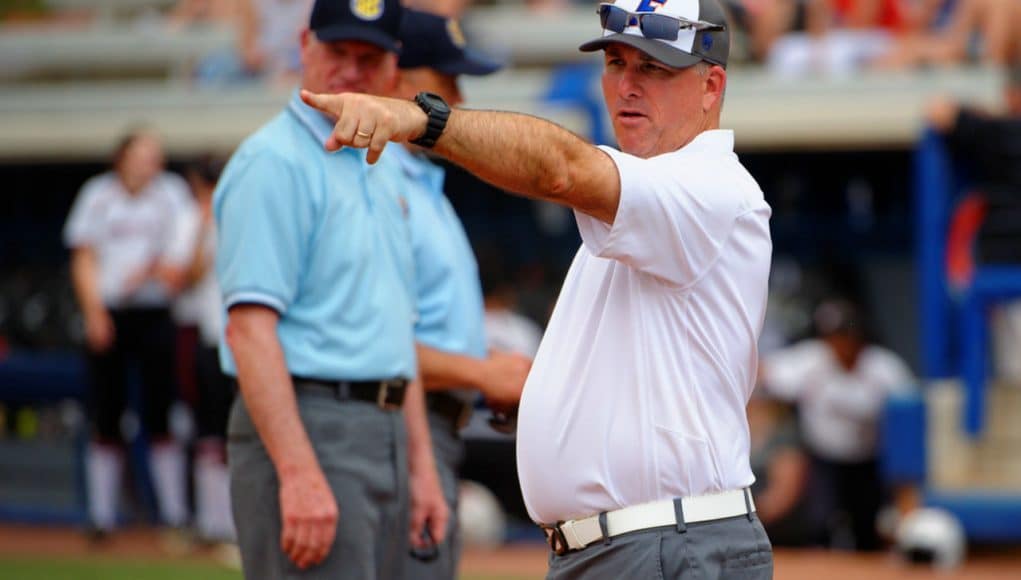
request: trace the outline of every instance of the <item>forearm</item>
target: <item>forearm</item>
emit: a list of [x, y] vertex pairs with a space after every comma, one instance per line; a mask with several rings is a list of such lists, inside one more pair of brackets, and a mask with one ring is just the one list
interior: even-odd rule
[[[455, 109], [451, 113], [433, 150], [494, 185], [526, 196], [564, 204], [608, 223], [613, 223], [620, 197], [620, 180], [615, 163], [608, 155], [566, 130], [548, 121], [517, 113]], [[326, 150], [333, 151], [345, 146], [368, 148], [367, 161], [372, 164], [378, 159], [388, 141], [400, 142], [413, 141], [425, 134], [429, 117], [412, 101], [350, 93], [324, 95], [301, 91], [304, 101], [337, 119], [333, 132], [324, 144]], [[372, 128], [368, 142], [357, 140], [359, 127]]]
[[418, 343], [416, 348], [420, 366], [421, 380], [426, 391], [439, 391], [465, 387], [482, 388], [484, 381], [486, 360], [440, 350]]
[[457, 109], [452, 111], [445, 130], [434, 149], [439, 154], [498, 187], [530, 197], [562, 204], [610, 222], [615, 214], [619, 195], [619, 181], [615, 166], [607, 155], [567, 130], [552, 123], [535, 117], [516, 113]]
[[420, 474], [430, 470], [435, 470], [435, 462], [432, 451], [431, 438], [426, 415], [424, 394], [421, 382], [415, 379], [408, 386], [403, 405], [403, 412], [408, 440], [408, 453], [409, 471], [413, 474]]
[[760, 518], [765, 522], [770, 523], [786, 515], [796, 506], [804, 491], [804, 484], [807, 472], [807, 466], [804, 458], [798, 451], [787, 450], [781, 453], [774, 458], [769, 469], [769, 485], [756, 500], [756, 505]]
[[98, 264], [93, 251], [88, 248], [76, 248], [72, 256], [71, 267], [72, 282], [76, 298], [82, 311], [87, 314], [99, 311], [105, 310], [105, 306], [102, 300], [98, 282]]
[[264, 445], [280, 477], [300, 471], [319, 468], [312, 446], [300, 418], [293, 384], [287, 369], [282, 349], [275, 333], [275, 327], [255, 326], [242, 320], [232, 311], [227, 330], [228, 342], [236, 363], [241, 394], [247, 410]]

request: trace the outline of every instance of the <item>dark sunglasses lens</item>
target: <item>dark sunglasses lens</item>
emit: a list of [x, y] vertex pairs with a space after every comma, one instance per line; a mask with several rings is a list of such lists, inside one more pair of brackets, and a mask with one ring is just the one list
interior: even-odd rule
[[599, 12], [602, 27], [607, 30], [620, 33], [626, 29], [629, 16], [629, 13], [617, 7], [609, 5], [601, 5]]
[[654, 14], [643, 14], [641, 20], [641, 29], [642, 33], [646, 38], [673, 41], [677, 40], [680, 24], [677, 20], [664, 15]]

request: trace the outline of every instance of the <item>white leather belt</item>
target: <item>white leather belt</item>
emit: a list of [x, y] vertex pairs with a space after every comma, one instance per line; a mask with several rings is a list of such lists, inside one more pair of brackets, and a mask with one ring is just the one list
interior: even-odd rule
[[656, 527], [675, 526], [681, 531], [689, 524], [750, 514], [756, 510], [749, 490], [746, 488], [719, 493], [653, 502], [610, 511], [584, 518], [566, 521], [555, 525], [541, 525], [547, 534], [550, 546], [558, 555], [568, 551], [580, 550], [594, 543], [627, 533]]

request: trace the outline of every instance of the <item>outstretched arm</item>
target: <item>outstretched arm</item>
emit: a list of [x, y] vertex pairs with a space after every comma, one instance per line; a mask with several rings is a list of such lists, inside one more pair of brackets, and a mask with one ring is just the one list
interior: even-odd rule
[[[614, 221], [620, 197], [620, 180], [615, 165], [609, 156], [572, 133], [546, 120], [518, 113], [456, 109], [451, 112], [444, 132], [432, 150], [498, 187], [530, 197], [564, 204], [609, 224]], [[334, 131], [325, 145], [331, 151], [346, 146], [369, 148], [368, 160], [375, 163], [388, 141], [401, 142], [413, 140], [425, 133], [427, 119], [425, 114], [414, 102], [352, 93], [324, 95], [301, 91], [304, 101], [338, 119]]]

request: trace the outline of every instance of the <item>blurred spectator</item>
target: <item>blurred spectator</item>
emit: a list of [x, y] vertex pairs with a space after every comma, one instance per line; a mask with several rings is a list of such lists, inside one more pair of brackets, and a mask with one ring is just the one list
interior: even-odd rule
[[786, 34], [802, 32], [811, 37], [817, 37], [825, 31], [828, 14], [825, 0], [724, 0], [722, 3], [733, 16], [732, 20], [737, 28], [744, 31], [747, 36], [747, 51], [750, 59], [761, 62], [765, 61], [777, 39]]
[[1004, 66], [1021, 57], [1021, 41], [1016, 33], [1021, 23], [1021, 3], [1011, 0], [783, 0], [763, 3], [759, 0], [731, 0], [731, 5], [739, 5], [739, 13], [748, 13], [748, 27], [754, 55], [767, 59], [771, 69], [779, 74], [794, 75], [809, 73], [845, 74], [867, 67], [884, 68], [904, 68], [923, 65], [956, 65], [971, 61], [996, 66]]
[[299, 36], [308, 20], [312, 4], [311, 0], [183, 0], [170, 19], [173, 26], [200, 23], [210, 23], [232, 27], [237, 36], [236, 49], [211, 55], [197, 65], [196, 78], [201, 84], [218, 84], [262, 80], [281, 86], [289, 86], [297, 82], [300, 68]]
[[1021, 26], [1021, 4], [1015, 0], [924, 0], [914, 5], [914, 10], [907, 13], [905, 33], [888, 53], [876, 63], [884, 68], [900, 68], [923, 65], [957, 65], [972, 61], [994, 66], [1004, 66], [1021, 59], [1021, 38], [1017, 32]]
[[212, 195], [225, 161], [215, 156], [204, 156], [187, 166], [186, 177], [199, 206], [195, 246], [187, 272], [184, 291], [175, 305], [175, 313], [180, 321], [194, 325], [198, 331], [197, 343], [193, 343], [194, 381], [197, 387], [195, 406], [197, 425], [193, 479], [196, 511], [195, 527], [202, 540], [217, 542], [233, 541], [236, 537], [230, 508], [229, 477], [226, 460], [226, 425], [234, 394], [232, 383], [221, 370], [218, 357], [218, 346], [223, 327], [224, 309], [213, 266], [216, 246], [215, 222], [212, 218]]
[[758, 388], [750, 400], [747, 408], [751, 445], [751, 465], [755, 479], [752, 489], [758, 517], [762, 522], [774, 546], [807, 546], [820, 544], [824, 538], [821, 517], [813, 511], [813, 506], [809, 500], [810, 462], [799, 441], [795, 421], [788, 406], [764, 394]]
[[115, 149], [113, 170], [94, 177], [84, 184], [68, 217], [64, 232], [66, 244], [72, 250], [71, 267], [74, 290], [84, 317], [88, 361], [90, 369], [92, 441], [87, 454], [86, 471], [91, 524], [100, 535], [115, 527], [123, 459], [119, 448], [123, 437], [133, 435], [124, 416], [128, 399], [129, 371], [137, 363], [141, 377], [141, 425], [151, 445], [149, 458], [162, 520], [173, 527], [185, 524], [187, 517], [183, 452], [168, 430], [168, 412], [175, 396], [174, 373], [174, 327], [168, 307], [180, 288], [193, 243], [187, 226], [195, 209], [183, 179], [165, 171], [161, 140], [151, 131], [142, 129], [129, 132]]
[[[859, 69], [886, 53], [892, 44], [893, 34], [901, 24], [897, 0], [781, 0], [771, 10], [772, 15], [764, 20], [772, 23], [767, 33], [760, 34], [759, 49], [767, 58], [770, 69], [780, 75], [793, 76], [809, 73], [847, 74]], [[792, 31], [777, 39], [778, 34], [788, 29]]]
[[1016, 199], [1021, 191], [1021, 62], [1010, 70], [1004, 93], [1005, 110], [999, 112], [980, 109], [945, 98], [937, 99], [929, 105], [927, 117], [933, 127], [947, 136], [948, 143], [959, 159], [973, 162], [975, 186], [983, 191], [1006, 195]]
[[815, 499], [825, 510], [831, 545], [867, 550], [880, 548], [875, 521], [883, 500], [877, 460], [880, 415], [888, 395], [912, 389], [913, 378], [906, 364], [897, 354], [867, 341], [858, 307], [847, 300], [827, 299], [815, 309], [813, 320], [819, 338], [802, 341], [765, 357], [761, 369], [763, 383], [769, 392], [783, 400], [796, 403], [802, 436], [812, 459]]
[[171, 11], [168, 16], [168, 23], [172, 29], [196, 26], [217, 26], [230, 27], [235, 24], [242, 0], [180, 0]]
[[60, 6], [54, 6], [45, 0], [0, 0], [0, 20], [5, 26], [50, 27], [74, 27], [90, 23], [94, 18], [97, 11], [95, 6], [85, 5], [76, 6], [72, 5]]

